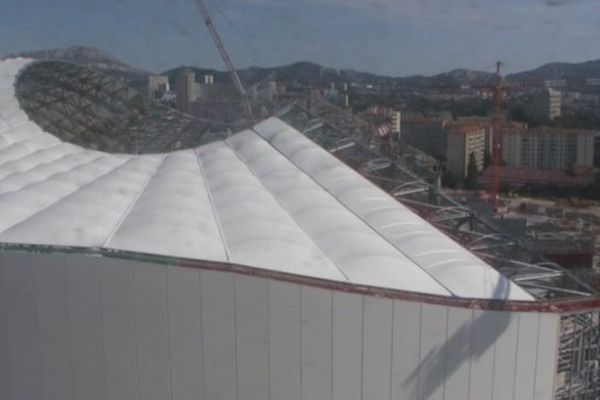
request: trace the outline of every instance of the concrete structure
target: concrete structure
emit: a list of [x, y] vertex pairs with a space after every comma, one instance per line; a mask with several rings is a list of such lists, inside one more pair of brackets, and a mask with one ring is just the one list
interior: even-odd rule
[[176, 89], [177, 95], [176, 102], [178, 110], [182, 112], [190, 112], [192, 103], [198, 99], [199, 95], [199, 86], [196, 81], [194, 72], [184, 68], [177, 78]]
[[165, 94], [170, 91], [170, 88], [168, 76], [160, 75], [149, 75], [148, 80], [148, 97], [151, 99], [160, 99]]
[[256, 100], [267, 101], [273, 101], [277, 98], [278, 92], [278, 85], [276, 81], [271, 80], [267, 80], [254, 85], [248, 89], [249, 95], [252, 99]]
[[594, 132], [584, 130], [574, 130], [555, 128], [542, 127], [525, 130], [508, 131], [503, 134], [503, 160], [510, 167], [533, 167], [543, 169], [557, 169], [579, 171], [588, 171], [594, 166]]
[[0, 322], [0, 399], [233, 399], [407, 399], [411, 400], [500, 399], [553, 400], [574, 392], [594, 394], [594, 380], [581, 382], [580, 374], [597, 360], [597, 348], [589, 338], [598, 334], [600, 299], [536, 301], [531, 293], [458, 244], [281, 120], [272, 118], [226, 139], [175, 152], [136, 155], [103, 152], [65, 142], [45, 131], [21, 109], [19, 77], [30, 67], [29, 60], [0, 61]]
[[493, 130], [491, 125], [491, 121], [489, 117], [473, 116], [467, 116], [465, 117], [457, 117], [456, 121], [460, 123], [471, 123], [478, 124], [485, 129], [485, 143], [484, 150], [489, 152], [490, 156], [492, 152]]
[[446, 151], [446, 125], [451, 121], [447, 118], [435, 116], [426, 116], [403, 113], [401, 123], [402, 131], [402, 137], [405, 142], [437, 158], [445, 157]]
[[447, 171], [454, 176], [460, 178], [466, 177], [471, 153], [475, 155], [478, 171], [483, 170], [483, 162], [485, 147], [485, 127], [478, 123], [472, 122], [455, 122], [447, 124], [447, 136], [446, 165]]
[[402, 120], [400, 111], [392, 110], [389, 112], [390, 124], [391, 127], [390, 132], [393, 134], [400, 140], [401, 136], [401, 120]]
[[546, 88], [535, 93], [526, 108], [527, 113], [534, 119], [540, 121], [550, 121], [561, 115], [561, 108], [562, 104], [561, 97], [561, 92], [550, 88]]

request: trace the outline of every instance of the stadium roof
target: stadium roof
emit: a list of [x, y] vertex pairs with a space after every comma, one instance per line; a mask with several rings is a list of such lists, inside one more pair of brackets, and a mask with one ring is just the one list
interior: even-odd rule
[[0, 243], [16, 243], [115, 249], [185, 258], [228, 262], [335, 281], [447, 296], [495, 299], [532, 300], [532, 296], [297, 131], [278, 119], [272, 118], [226, 139], [188, 149], [162, 154], [112, 154], [89, 149], [60, 140], [29, 119], [15, 95], [15, 80], [30, 60], [14, 59], [0, 62]]

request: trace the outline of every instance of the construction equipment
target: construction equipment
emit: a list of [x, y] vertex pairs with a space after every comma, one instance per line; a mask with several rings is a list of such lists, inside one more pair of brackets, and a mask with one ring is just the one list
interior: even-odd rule
[[500, 166], [502, 162], [502, 132], [504, 121], [502, 110], [502, 103], [505, 94], [509, 87], [508, 83], [502, 78], [501, 73], [502, 61], [497, 61], [496, 66], [496, 71], [497, 79], [496, 84], [492, 86], [493, 102], [492, 119], [491, 123], [492, 133], [492, 199], [494, 210], [497, 210], [499, 205], [500, 185]]
[[225, 64], [234, 85], [241, 96], [244, 113], [247, 119], [253, 119], [253, 111], [245, 89], [241, 81], [231, 58], [226, 50], [223, 42], [211, 18], [207, 7], [203, 0], [195, 0], [206, 26], [209, 31], [216, 46]]

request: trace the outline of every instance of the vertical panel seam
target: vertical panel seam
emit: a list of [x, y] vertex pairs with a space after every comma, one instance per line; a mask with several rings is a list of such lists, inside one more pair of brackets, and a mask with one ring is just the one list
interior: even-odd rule
[[334, 326], [334, 293], [332, 290], [330, 293], [330, 399], [333, 400], [333, 387], [334, 365], [334, 332], [333, 334]]
[[520, 333], [521, 335], [520, 328], [521, 318], [522, 314], [518, 314], [517, 323], [517, 339], [515, 351], [516, 356], [515, 357], [515, 361], [513, 379], [514, 382], [513, 387], [513, 397], [512, 395], [513, 400], [514, 400], [516, 396], [517, 380], [518, 359], [520, 339]]
[[239, 372], [238, 343], [237, 318], [237, 298], [236, 294], [237, 286], [237, 280], [235, 274], [230, 274], [232, 278], [232, 282], [233, 288], [232, 292], [233, 302], [233, 316], [234, 354], [234, 359], [235, 365], [234, 374], [235, 400], [239, 399], [239, 383], [238, 376]]
[[[46, 381], [44, 363], [44, 357], [42, 349], [41, 326], [39, 316], [38, 304], [39, 300], [37, 282], [35, 268], [32, 261], [29, 266], [33, 287], [33, 300], [35, 319], [35, 330], [37, 334], [37, 348], [38, 352], [37, 357], [39, 361], [40, 374], [41, 378], [42, 389], [42, 393], [46, 396], [48, 395], [46, 385]], [[33, 258], [34, 256], [30, 257]]]
[[76, 400], [75, 391], [74, 366], [74, 354], [75, 350], [73, 329], [73, 325], [71, 311], [71, 302], [69, 292], [69, 281], [67, 271], [66, 260], [66, 256], [60, 256], [63, 260], [62, 266], [63, 270], [63, 274], [65, 285], [66, 307], [69, 334], [68, 334], [70, 346], [70, 377], [71, 382], [70, 386], [71, 392], [71, 399]]
[[299, 287], [299, 329], [300, 333], [299, 342], [300, 352], [299, 357], [300, 361], [299, 370], [299, 375], [300, 381], [299, 390], [300, 400], [303, 400], [303, 363], [304, 359], [303, 354], [303, 306], [302, 301], [303, 303], [303, 290], [301, 284]]
[[130, 262], [128, 268], [130, 272], [132, 292], [133, 314], [133, 321], [134, 335], [133, 335], [135, 358], [135, 371], [137, 386], [137, 396], [138, 400], [143, 400], [141, 397], [140, 367], [139, 366], [139, 351], [138, 334], [136, 304], [135, 275], [135, 271], [133, 266]]
[[206, 398], [206, 368], [205, 355], [204, 330], [203, 311], [202, 307], [204, 302], [203, 300], [202, 279], [203, 272], [198, 270], [199, 293], [199, 297], [200, 303], [198, 309], [199, 314], [200, 330], [201, 359], [202, 377], [201, 375], [202, 387], [202, 399], [205, 400]]
[[469, 340], [469, 358], [468, 356], [469, 364], [468, 384], [467, 389], [467, 400], [471, 400], [471, 388], [472, 378], [473, 356], [473, 333], [474, 311], [472, 308], [470, 311]]
[[165, 284], [165, 296], [166, 318], [167, 337], [168, 349], [168, 366], [169, 376], [168, 374], [169, 382], [170, 398], [173, 399], [174, 398], [172, 364], [173, 364], [172, 350], [171, 331], [170, 305], [169, 298], [169, 287], [168, 272], [167, 268], [163, 267]]
[[99, 300], [97, 309], [100, 326], [100, 336], [102, 351], [102, 355], [103, 371], [105, 387], [105, 395], [108, 399], [109, 395], [109, 389], [107, 369], [106, 352], [105, 342], [104, 335], [104, 318], [102, 310], [103, 305], [102, 300], [103, 299], [102, 292], [102, 280], [100, 274], [100, 268], [91, 268], [94, 270], [96, 279], [98, 286], [98, 300]]
[[0, 306], [4, 311], [2, 314], [5, 320], [3, 326], [6, 327], [4, 330], [7, 336], [6, 348], [8, 359], [8, 363], [6, 371], [7, 375], [7, 381], [8, 387], [6, 392], [12, 397], [13, 389], [13, 373], [12, 369], [13, 361], [11, 339], [11, 321], [11, 317], [6, 294], [7, 274], [8, 274], [7, 269], [1, 261], [0, 264], [0, 287], [0, 301], [2, 301]]
[[361, 335], [361, 379], [360, 384], [361, 396], [361, 400], [364, 400], [364, 375], [365, 363], [364, 359], [365, 359], [364, 355], [365, 345], [365, 296], [361, 296], [362, 315], [362, 319], [361, 324], [362, 328]]
[[389, 400], [392, 400], [392, 388], [394, 360], [394, 352], [395, 318], [395, 305], [396, 301], [392, 300], [391, 321], [391, 326], [390, 361], [390, 369], [389, 386], [389, 390], [388, 395]]
[[540, 313], [537, 313], [537, 321], [536, 342], [536, 351], [534, 372], [533, 381], [533, 386], [532, 399], [536, 399], [536, 394], [535, 396], [536, 391], [537, 379], [538, 364], [539, 354], [540, 332], [540, 326], [541, 322]]
[[446, 314], [444, 343], [443, 347], [445, 350], [443, 354], [444, 370], [443, 374], [444, 374], [442, 386], [442, 399], [446, 399], [446, 382], [448, 378], [448, 353], [451, 349], [447, 347], [448, 342], [449, 326], [449, 308], [445, 306], [445, 314]]
[[421, 376], [422, 356], [421, 352], [422, 342], [422, 333], [423, 311], [423, 304], [419, 302], [419, 325], [418, 348], [418, 354], [417, 377], [417, 389], [416, 394], [418, 399], [422, 398], [421, 397]]
[[[490, 399], [494, 400], [495, 396], [494, 395], [496, 383], [496, 363], [497, 343], [499, 339], [499, 336], [497, 336], [494, 341], [493, 345], [492, 356], [492, 373]], [[493, 327], [495, 332], [497, 332], [498, 324], [498, 313], [494, 311], [485, 311], [493, 313], [494, 317], [494, 325]]]
[[266, 281], [267, 289], [267, 330], [267, 369], [267, 400], [271, 400], [271, 394], [272, 390], [271, 381], [271, 376], [272, 372], [271, 367], [271, 306], [270, 308], [271, 300], [271, 282], [268, 278]]

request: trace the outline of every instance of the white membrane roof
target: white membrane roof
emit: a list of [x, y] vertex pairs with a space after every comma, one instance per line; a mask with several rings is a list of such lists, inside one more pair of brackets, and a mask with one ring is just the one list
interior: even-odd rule
[[14, 59], [0, 62], [0, 242], [104, 248], [186, 258], [227, 262], [342, 282], [440, 295], [472, 298], [533, 300], [529, 294], [281, 120], [272, 118], [227, 139], [196, 148], [164, 154], [136, 155], [110, 154], [86, 149], [61, 141], [32, 122], [20, 108], [14, 93], [14, 83], [19, 72], [30, 60]]

